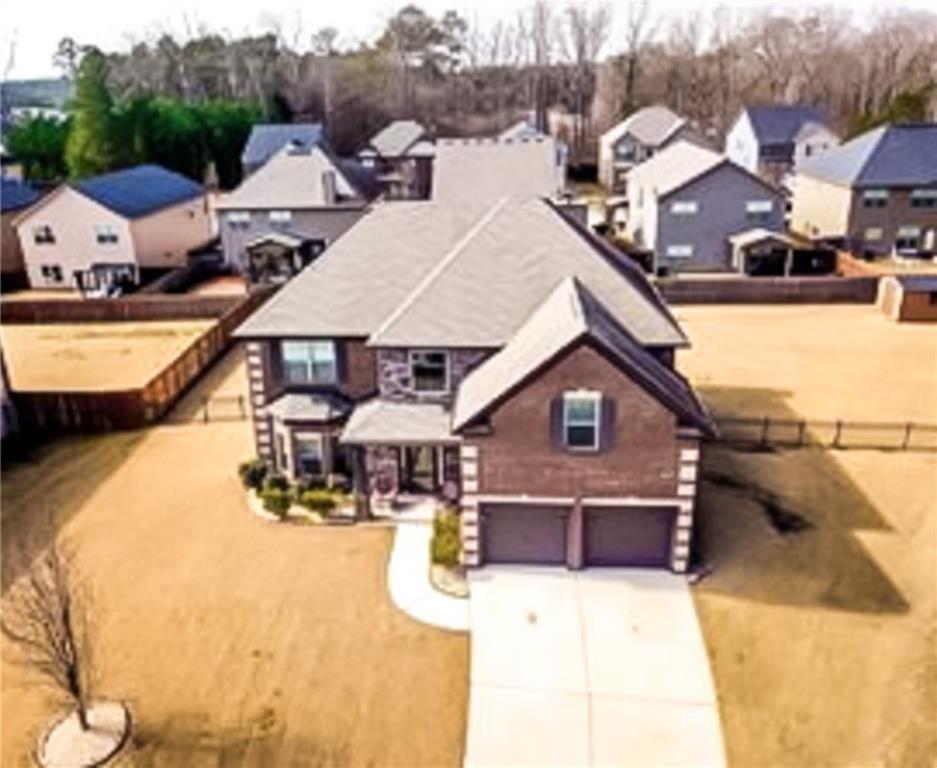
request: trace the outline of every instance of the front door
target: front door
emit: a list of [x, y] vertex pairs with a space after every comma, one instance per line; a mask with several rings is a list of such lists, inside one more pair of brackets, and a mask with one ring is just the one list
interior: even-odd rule
[[406, 446], [402, 453], [401, 482], [402, 489], [406, 492], [417, 493], [435, 493], [438, 489], [438, 478], [436, 449], [431, 446]]

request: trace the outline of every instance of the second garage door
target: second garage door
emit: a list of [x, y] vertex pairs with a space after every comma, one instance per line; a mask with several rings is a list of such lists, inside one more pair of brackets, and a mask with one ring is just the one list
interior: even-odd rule
[[586, 566], [635, 566], [658, 567], [668, 565], [673, 527], [676, 514], [676, 509], [663, 507], [587, 507], [584, 511], [584, 558]]
[[562, 564], [566, 562], [566, 545], [569, 510], [564, 507], [523, 505], [493, 504], [481, 507], [483, 545], [482, 558], [488, 563]]

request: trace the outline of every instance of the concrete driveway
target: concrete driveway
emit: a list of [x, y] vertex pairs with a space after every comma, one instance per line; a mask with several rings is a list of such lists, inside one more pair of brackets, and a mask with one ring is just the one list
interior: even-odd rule
[[466, 764], [473, 766], [597, 765], [606, 766], [723, 766], [724, 754], [717, 707], [707, 656], [686, 579], [663, 571], [592, 569], [579, 572], [519, 566], [490, 566], [471, 574], [470, 621], [471, 633], [471, 685]]

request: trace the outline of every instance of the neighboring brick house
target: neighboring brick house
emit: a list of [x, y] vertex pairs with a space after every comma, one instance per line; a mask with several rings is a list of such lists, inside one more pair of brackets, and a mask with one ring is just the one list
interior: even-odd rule
[[598, 173], [600, 182], [613, 196], [627, 193], [627, 176], [631, 169], [650, 158], [655, 154], [676, 141], [688, 141], [702, 144], [686, 120], [665, 107], [657, 105], [639, 109], [601, 135], [599, 142]]
[[892, 319], [899, 322], [937, 322], [937, 275], [894, 275], [881, 278], [878, 287], [877, 303], [882, 312]]
[[254, 283], [282, 282], [289, 279], [319, 255], [365, 213], [369, 196], [345, 162], [336, 158], [319, 142], [311, 146], [289, 144], [281, 149], [232, 192], [219, 198], [216, 207], [220, 214], [220, 233], [226, 263]]
[[725, 153], [735, 163], [775, 184], [780, 184], [805, 161], [818, 155], [839, 144], [839, 137], [829, 128], [821, 111], [812, 107], [801, 105], [746, 106], [735, 121], [726, 136]]
[[811, 238], [837, 241], [854, 253], [866, 255], [884, 255], [923, 256], [937, 254], [937, 122], [882, 126], [861, 135], [801, 165], [793, 181], [791, 229]]
[[23, 288], [28, 285], [22, 249], [13, 221], [19, 212], [32, 205], [39, 199], [40, 193], [25, 181], [3, 178], [0, 190], [0, 230], [2, 237], [0, 244], [0, 289], [7, 290]]
[[359, 151], [358, 158], [364, 166], [375, 169], [376, 180], [385, 199], [396, 200], [424, 200], [430, 197], [432, 185], [435, 147], [424, 126], [413, 120], [394, 120], [371, 139], [365, 147]]
[[709, 418], [685, 380], [673, 369], [674, 351], [688, 342], [664, 303], [637, 267], [624, 260], [545, 200], [506, 198], [458, 205], [428, 202], [379, 204], [319, 259], [287, 285], [235, 332], [246, 344], [257, 451], [264, 460], [289, 475], [350, 473], [361, 511], [407, 494], [436, 494], [459, 506], [462, 515], [463, 559], [467, 565], [508, 562], [659, 566], [681, 571], [687, 569], [700, 440], [713, 430]]
[[253, 125], [241, 156], [242, 174], [246, 179], [286, 146], [292, 146], [308, 150], [322, 142], [322, 127], [320, 123], [266, 123]]
[[626, 234], [636, 245], [654, 252], [654, 272], [735, 271], [740, 267], [733, 261], [731, 237], [752, 229], [782, 233], [784, 229], [784, 200], [780, 191], [759, 177], [712, 151], [687, 142], [677, 142], [633, 169], [629, 176], [629, 213], [625, 229]]
[[15, 216], [13, 220], [22, 249], [29, 283], [32, 288], [79, 288], [88, 293], [105, 293], [141, 283], [149, 273], [155, 275], [187, 264], [189, 251], [206, 243], [212, 237], [212, 220], [206, 195], [202, 186], [181, 175], [155, 165], [143, 165], [61, 185]]

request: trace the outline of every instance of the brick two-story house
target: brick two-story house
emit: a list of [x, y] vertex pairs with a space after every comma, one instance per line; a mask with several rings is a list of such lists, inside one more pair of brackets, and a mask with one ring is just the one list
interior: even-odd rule
[[437, 494], [461, 508], [464, 563], [513, 562], [659, 566], [681, 571], [687, 568], [700, 440], [713, 428], [688, 383], [674, 369], [674, 351], [688, 342], [658, 294], [641, 273], [545, 200], [505, 198], [454, 205], [430, 202], [380, 204], [235, 332], [246, 343], [257, 453], [287, 475], [350, 473], [360, 510], [408, 493]]

